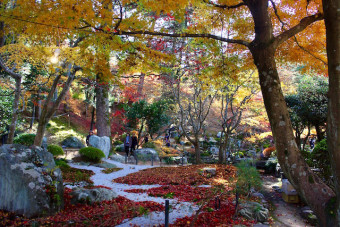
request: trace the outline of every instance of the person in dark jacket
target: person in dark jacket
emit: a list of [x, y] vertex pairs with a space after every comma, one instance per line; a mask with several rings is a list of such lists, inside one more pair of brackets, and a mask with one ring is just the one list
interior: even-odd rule
[[89, 146], [89, 140], [92, 135], [93, 135], [93, 131], [91, 129], [89, 132], [89, 135], [87, 135], [86, 140], [86, 145]]
[[138, 139], [136, 135], [133, 135], [132, 138], [132, 142], [130, 150], [132, 156], [133, 155], [134, 157], [134, 149], [135, 151], [137, 144], [138, 146]]
[[130, 146], [131, 148], [132, 141], [131, 137], [129, 133], [128, 132], [124, 141], [124, 148], [127, 156], [129, 156]]

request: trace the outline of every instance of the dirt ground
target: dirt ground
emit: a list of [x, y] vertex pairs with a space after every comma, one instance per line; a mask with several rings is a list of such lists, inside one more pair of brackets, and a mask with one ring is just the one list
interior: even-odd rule
[[263, 193], [267, 201], [273, 206], [274, 210], [272, 212], [272, 216], [275, 222], [270, 226], [277, 227], [309, 227], [314, 225], [309, 224], [306, 220], [302, 218], [300, 213], [302, 207], [307, 206], [301, 202], [296, 204], [283, 202], [285, 201], [281, 198], [281, 193], [275, 190], [275, 186], [281, 188], [282, 184], [281, 179], [270, 175], [262, 175], [263, 185]]

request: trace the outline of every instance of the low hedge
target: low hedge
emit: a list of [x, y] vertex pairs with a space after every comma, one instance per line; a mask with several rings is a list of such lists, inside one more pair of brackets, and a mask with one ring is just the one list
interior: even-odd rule
[[105, 157], [105, 154], [100, 149], [92, 147], [90, 147], [80, 148], [79, 152], [82, 157], [83, 158], [88, 161], [93, 162], [100, 162], [101, 159]]
[[61, 147], [57, 145], [51, 144], [52, 145], [48, 145], [47, 148], [48, 152], [52, 153], [54, 155], [52, 156], [64, 155], [64, 151], [63, 151], [62, 147]]

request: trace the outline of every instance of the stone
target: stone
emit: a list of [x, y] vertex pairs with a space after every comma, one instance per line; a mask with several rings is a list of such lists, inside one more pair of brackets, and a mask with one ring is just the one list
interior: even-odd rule
[[102, 163], [91, 164], [94, 166], [101, 168], [106, 168], [104, 169], [109, 168], [117, 168], [117, 166], [111, 163], [106, 162], [102, 162]]
[[217, 146], [213, 146], [209, 148], [209, 151], [214, 155], [218, 155], [219, 153], [219, 148], [215, 147]]
[[250, 201], [239, 205], [241, 206], [240, 207], [238, 211], [238, 214], [250, 220], [255, 220], [259, 222], [266, 222], [269, 216], [269, 210], [265, 208], [260, 203], [254, 202], [250, 202]]
[[63, 183], [60, 169], [56, 167], [52, 154], [39, 147], [33, 146], [29, 148], [25, 146], [17, 144], [7, 144], [0, 147], [0, 209], [10, 211], [25, 216], [29, 218], [44, 215], [51, 215], [62, 209], [64, 205], [63, 194]]
[[66, 148], [81, 148], [85, 147], [85, 146], [82, 141], [81, 141], [77, 138], [73, 136], [69, 136], [71, 137], [68, 137], [64, 140], [63, 140], [61, 144]]
[[177, 164], [188, 164], [188, 162], [187, 157], [173, 157], [174, 162]]
[[153, 157], [154, 162], [155, 161], [159, 161], [159, 157], [157, 151], [151, 148], [143, 148], [141, 149], [136, 149], [134, 152], [135, 156], [136, 154], [138, 158], [138, 160], [145, 161], [151, 161]]
[[253, 227], [269, 227], [270, 225], [269, 224], [265, 224], [257, 223], [258, 224], [254, 224]]
[[40, 146], [44, 149], [47, 149], [48, 143], [47, 138], [45, 137], [43, 137], [42, 144], [42, 146]]
[[216, 175], [216, 168], [212, 168], [206, 167], [202, 169], [201, 168], [202, 175], [207, 177], [208, 178], [212, 177]]
[[92, 135], [89, 140], [90, 147], [91, 146], [97, 148], [101, 150], [102, 150], [105, 155], [106, 158], [108, 158], [110, 151], [111, 146], [110, 139], [110, 138], [106, 136], [101, 137], [95, 136], [97, 135]]
[[311, 224], [316, 226], [318, 223], [317, 217], [315, 216], [313, 212], [310, 208], [311, 207], [306, 206], [301, 209], [301, 216], [305, 219]]
[[109, 201], [117, 197], [118, 197], [117, 193], [109, 189], [105, 188], [95, 188], [91, 189], [81, 188], [75, 188], [70, 194], [72, 197], [71, 202], [72, 204], [85, 203], [91, 204], [95, 202]]
[[125, 163], [125, 157], [117, 153], [113, 154], [110, 156], [110, 159], [121, 163]]
[[263, 194], [258, 192], [255, 192], [251, 194], [252, 197], [257, 198], [264, 199], [265, 198]]

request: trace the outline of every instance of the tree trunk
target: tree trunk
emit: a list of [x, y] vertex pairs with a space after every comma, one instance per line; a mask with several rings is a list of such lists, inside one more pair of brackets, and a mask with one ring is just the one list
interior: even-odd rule
[[140, 77], [137, 91], [137, 96], [139, 97], [143, 97], [143, 90], [145, 78], [145, 74], [143, 72]]
[[12, 144], [14, 139], [14, 136], [16, 128], [18, 118], [19, 110], [19, 105], [21, 93], [21, 77], [17, 77], [16, 79], [15, 77], [15, 95], [12, 108], [13, 112], [12, 113], [11, 123], [9, 128], [9, 132], [7, 142], [8, 144]]
[[320, 125], [315, 125], [316, 133], [317, 133], [317, 137], [318, 141], [322, 141], [320, 140], [324, 139], [324, 134], [323, 133]]
[[97, 77], [97, 82], [98, 84], [95, 89], [96, 97], [96, 122], [97, 134], [99, 137], [106, 136], [110, 137], [111, 135], [110, 119], [109, 108], [109, 101], [108, 94], [109, 86], [110, 85], [101, 83], [101, 79], [99, 75]]
[[303, 199], [311, 207], [318, 219], [321, 226], [327, 226], [327, 219], [325, 212], [329, 200], [334, 196], [334, 192], [315, 174], [311, 170], [302, 157], [299, 149], [295, 141], [293, 130], [285, 100], [281, 88], [275, 60], [275, 55], [276, 47], [271, 21], [268, 10], [268, 0], [245, 0], [246, 3], [250, 10], [254, 20], [255, 28], [255, 38], [249, 47], [258, 71], [261, 89], [267, 114], [271, 125], [279, 162], [284, 173]]
[[[226, 162], [226, 151], [229, 135], [227, 132], [223, 132], [221, 135], [220, 139], [219, 156], [219, 162], [217, 163], [221, 164], [225, 164]], [[224, 140], [222, 143], [222, 136], [224, 136]]]
[[295, 141], [292, 127], [289, 115], [282, 91], [274, 57], [275, 49], [269, 47], [265, 48], [263, 46], [260, 48], [252, 49], [255, 65], [257, 66], [259, 74], [261, 88], [265, 106], [272, 130], [276, 148], [278, 152], [278, 159], [282, 169], [289, 180], [293, 185], [300, 195], [314, 211], [320, 221], [320, 225], [325, 226], [327, 219], [325, 216], [326, 203], [334, 196], [334, 192], [318, 177], [313, 173], [302, 157], [299, 149]]
[[68, 69], [68, 78], [66, 82], [65, 82], [62, 90], [57, 98], [55, 102], [52, 103], [53, 95], [61, 77], [61, 74], [57, 75], [53, 82], [52, 86], [48, 95], [45, 101], [39, 121], [38, 128], [34, 142], [35, 147], [36, 146], [41, 146], [46, 127], [46, 125], [53, 115], [63, 99], [64, 99], [74, 78], [76, 71], [72, 72], [71, 71], [72, 64], [69, 64]]
[[202, 163], [201, 158], [201, 154], [198, 140], [195, 140], [194, 146], [195, 150], [195, 152], [196, 164], [200, 164]]
[[336, 191], [336, 203], [334, 209], [334, 213], [336, 216], [334, 226], [340, 226], [340, 135], [339, 131], [340, 125], [340, 15], [339, 17], [340, 9], [340, 2], [337, 0], [329, 1], [323, 0], [323, 6], [325, 18], [327, 51], [328, 63], [329, 87], [328, 117], [327, 122], [327, 137], [328, 149], [332, 166], [332, 171], [334, 179]]

